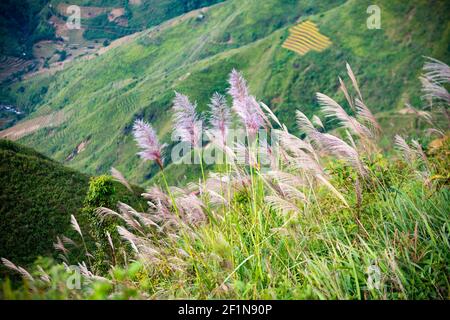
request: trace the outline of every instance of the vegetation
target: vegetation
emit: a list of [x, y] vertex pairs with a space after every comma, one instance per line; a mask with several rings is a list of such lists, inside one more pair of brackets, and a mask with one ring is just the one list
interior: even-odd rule
[[21, 264], [28, 264], [34, 261], [38, 255], [48, 255], [54, 252], [53, 243], [58, 235], [67, 233], [70, 228], [70, 214], [76, 213], [80, 208], [87, 191], [88, 177], [73, 170], [66, 168], [30, 149], [5, 140], [0, 140], [1, 183], [2, 187], [0, 213], [2, 221], [0, 225], [0, 256], [7, 256]]
[[[368, 1], [267, 1], [237, 1], [231, 0], [214, 6], [204, 13], [205, 18], [200, 21], [194, 17], [162, 25], [150, 30], [94, 59], [72, 63], [59, 73], [39, 76], [4, 88], [5, 100], [27, 112], [29, 118], [59, 110], [72, 114], [70, 120], [53, 129], [56, 134], [48, 138], [48, 129], [43, 128], [21, 138], [20, 142], [60, 161], [64, 161], [76, 146], [90, 135], [91, 139], [85, 151], [65, 163], [78, 170], [95, 175], [106, 173], [112, 165], [116, 167], [133, 183], [149, 186], [158, 171], [157, 164], [141, 163], [135, 156], [137, 149], [133, 143], [130, 130], [135, 119], [140, 118], [154, 123], [162, 141], [172, 145], [168, 112], [175, 90], [189, 95], [193, 101], [197, 101], [201, 111], [205, 110], [213, 92], [225, 93], [226, 85], [223, 80], [233, 68], [239, 68], [248, 79], [250, 87], [259, 98], [268, 104], [283, 123], [297, 133], [295, 126], [295, 110], [300, 107], [308, 117], [319, 108], [314, 93], [321, 90], [341, 103], [346, 99], [339, 89], [338, 77], [342, 75], [341, 61], [348, 61], [354, 68], [363, 87], [363, 92], [375, 114], [383, 117], [387, 135], [383, 147], [389, 146], [394, 134], [389, 128], [408, 127], [415, 120], [408, 115], [403, 118], [396, 113], [408, 102], [417, 107], [420, 103], [419, 77], [423, 56], [432, 56], [448, 62], [448, 1], [437, 1], [432, 7], [422, 1], [378, 1], [382, 13], [381, 30], [369, 30], [366, 25]], [[303, 56], [281, 47], [289, 35], [289, 28], [297, 24], [299, 19], [315, 22], [321, 34], [331, 39], [332, 45], [322, 52], [310, 52]], [[186, 185], [195, 175], [177, 166], [168, 166], [168, 182]], [[49, 86], [46, 95], [39, 94], [42, 86]], [[332, 122], [324, 121], [327, 128], [335, 126]], [[26, 88], [24, 92], [17, 92], [20, 87]], [[407, 129], [398, 133], [407, 134]]]
[[[87, 28], [83, 35], [87, 40], [98, 39], [107, 39], [111, 40], [119, 38], [132, 33], [156, 26], [170, 19], [196, 9], [209, 6], [224, 1], [222, 0], [196, 0], [190, 1], [162, 0], [152, 0], [148, 1], [143, 1], [139, 4], [134, 5], [130, 5], [128, 1], [125, 1], [124, 11], [124, 15], [127, 20], [126, 26], [120, 25], [113, 21], [108, 21], [108, 14], [103, 14], [91, 19], [84, 19], [83, 23]], [[124, 1], [113, 1], [107, 6], [114, 7], [123, 7]], [[92, 3], [92, 5], [98, 5], [98, 3]]]
[[[265, 299], [450, 299], [450, 231], [449, 206], [450, 103], [449, 32], [450, 1], [379, 1], [382, 29], [367, 29], [369, 0], [226, 0], [154, 0], [142, 1], [102, 0], [75, 0], [70, 3], [92, 8], [92, 17], [83, 16], [84, 37], [104, 46], [90, 58], [65, 62], [62, 70], [33, 76], [14, 83], [4, 83], [0, 89], [2, 128], [19, 122], [9, 134], [22, 144], [0, 139], [0, 299], [128, 299], [132, 298]], [[13, 13], [0, 23], [1, 55], [29, 57], [34, 42], [55, 37], [49, 18], [65, 19], [60, 0], [28, 0], [19, 4], [11, 0], [0, 4], [0, 10]], [[71, 49], [53, 49], [61, 61], [71, 58]], [[189, 163], [177, 164], [171, 152], [184, 145], [181, 159]], [[227, 162], [207, 162], [209, 155], [226, 156]], [[228, 139], [236, 130], [242, 134], [239, 141]], [[110, 12], [114, 7], [121, 16], [112, 20]], [[117, 42], [111, 40], [140, 31]], [[44, 63], [52, 68], [49, 56]]]
[[[428, 119], [431, 132], [440, 136], [426, 147], [419, 141], [395, 137], [396, 155], [385, 155], [377, 145], [383, 130], [366, 104], [352, 69], [347, 64], [347, 74], [355, 94], [347, 94], [348, 112], [336, 101], [324, 94], [317, 93], [322, 115], [338, 123], [338, 129], [332, 133], [324, 128], [321, 117], [307, 117], [301, 110], [296, 110], [296, 121], [303, 138], [292, 135], [271, 110], [252, 96], [242, 75], [235, 70], [230, 74], [228, 91], [234, 113], [247, 136], [243, 144], [226, 144], [223, 133], [231, 129], [227, 102], [221, 95], [213, 95], [210, 106], [213, 117], [208, 130], [212, 144], [237, 161], [239, 152], [245, 152], [244, 162], [233, 161], [216, 167], [217, 171], [184, 188], [168, 187], [162, 156], [165, 145], [159, 142], [151, 125], [139, 120], [133, 125], [133, 134], [140, 149], [140, 158], [157, 163], [164, 184], [150, 188], [142, 195], [149, 203], [148, 211], [136, 210], [122, 203], [117, 211], [102, 206], [96, 210], [98, 221], [118, 222], [117, 231], [129, 247], [127, 258], [122, 263], [108, 258], [109, 267], [106, 272], [92, 270], [93, 265], [85, 259], [78, 261], [83, 284], [77, 291], [66, 286], [72, 274], [69, 267], [46, 261], [37, 261], [37, 268], [29, 272], [7, 260], [2, 260], [9, 268], [22, 274], [24, 281], [21, 287], [15, 288], [5, 280], [2, 293], [4, 298], [89, 298], [94, 299], [163, 298], [326, 299], [448, 299], [450, 294], [449, 271], [450, 252], [448, 204], [449, 200], [448, 135], [449, 121], [442, 127], [437, 126], [430, 114], [410, 107], [421, 117]], [[433, 101], [433, 108], [447, 115], [450, 98], [446, 87], [450, 81], [450, 67], [438, 61], [430, 59], [424, 67], [425, 75], [421, 78], [424, 97]], [[197, 152], [199, 110], [185, 95], [177, 93], [173, 105], [173, 131]], [[88, 199], [94, 194], [109, 194], [108, 182], [102, 179], [92, 184]], [[279, 145], [262, 140], [261, 132], [276, 134]], [[129, 187], [128, 183], [119, 172], [115, 171], [116, 178]], [[346, 93], [349, 87], [346, 79], [340, 89]], [[83, 234], [77, 223], [73, 221], [74, 229]], [[117, 248], [110, 242], [110, 256]]]
[[[92, 261], [92, 268], [98, 272], [104, 272], [108, 270], [109, 262], [108, 258], [111, 258], [111, 263], [116, 264], [123, 260], [119, 253], [112, 249], [114, 242], [118, 247], [119, 237], [117, 231], [117, 227], [120, 223], [108, 221], [102, 219], [98, 219], [97, 208], [104, 207], [115, 208], [118, 201], [123, 201], [127, 203], [133, 202], [132, 206], [136, 206], [143, 211], [146, 206], [144, 201], [140, 201], [133, 190], [128, 184], [126, 188], [130, 191], [132, 196], [113, 180], [112, 177], [103, 175], [96, 178], [91, 178], [89, 189], [84, 202], [84, 206], [82, 210], [82, 218], [86, 221], [87, 229], [92, 240], [95, 244], [95, 248], [92, 248], [94, 261]], [[116, 192], [116, 188], [120, 189], [120, 193]]]
[[[88, 228], [88, 220], [80, 214], [85, 197], [87, 197], [84, 211], [89, 205], [96, 192], [89, 188], [89, 177], [64, 166], [50, 159], [31, 149], [6, 140], [0, 140], [0, 175], [2, 190], [0, 197], [0, 257], [6, 257], [25, 266], [32, 263], [39, 256], [57, 256], [53, 244], [58, 236], [65, 235], [70, 238], [76, 235], [75, 231], [71, 232], [70, 223], [71, 215], [75, 215], [84, 229]], [[119, 200], [131, 203], [137, 207], [142, 206], [142, 202], [137, 199], [140, 189], [138, 188], [132, 193], [117, 182], [111, 183], [112, 192], [107, 195], [115, 202]], [[92, 179], [92, 185], [96, 185], [98, 179]], [[75, 252], [74, 256], [78, 256], [78, 250]]]
[[23, 1], [5, 0], [0, 3], [0, 11], [2, 14], [0, 21], [0, 56], [14, 56], [28, 59], [32, 58], [32, 48], [33, 44], [41, 40], [55, 39], [54, 29], [47, 21], [47, 16], [49, 9], [47, 6], [49, 0], [27, 0]]
[[[55, 16], [65, 19], [65, 12], [58, 12], [58, 5], [67, 3], [67, 1], [59, 0], [31, 0], [21, 1], [5, 0], [0, 5], [2, 16], [0, 27], [0, 55], [15, 56], [29, 59], [33, 58], [32, 47], [38, 40], [55, 40], [55, 28], [49, 22], [50, 17]], [[172, 18], [195, 9], [208, 6], [224, 0], [205, 0], [183, 1], [166, 0], [162, 1], [144, 1], [139, 5], [129, 5], [129, 1], [115, 0], [99, 1], [73, 0], [69, 4], [90, 7], [96, 7], [109, 9], [118, 8], [124, 8], [128, 26], [121, 26], [108, 20], [108, 15], [104, 14], [88, 19], [82, 19], [82, 25], [87, 29], [84, 34], [85, 39], [113, 39], [157, 25]]]

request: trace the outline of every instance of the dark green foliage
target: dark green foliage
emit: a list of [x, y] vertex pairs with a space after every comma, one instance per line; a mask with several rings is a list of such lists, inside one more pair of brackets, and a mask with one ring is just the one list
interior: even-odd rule
[[0, 257], [4, 257], [19, 264], [27, 264], [33, 262], [38, 255], [51, 255], [55, 253], [53, 246], [57, 235], [65, 234], [69, 236], [74, 233], [70, 232], [70, 215], [74, 214], [76, 216], [87, 190], [88, 182], [88, 177], [73, 170], [65, 167], [30, 149], [6, 140], [0, 140], [0, 183], [1, 187], [0, 202]]
[[108, 15], [105, 13], [90, 19], [82, 20], [82, 24], [87, 27], [86, 31], [83, 33], [83, 37], [88, 40], [99, 39], [104, 39], [113, 40], [122, 37], [139, 30], [126, 27], [119, 26], [113, 22], [108, 21]]
[[94, 258], [93, 266], [94, 270], [101, 272], [106, 272], [108, 267], [108, 257], [113, 257], [113, 266], [115, 263], [114, 253], [108, 242], [107, 235], [107, 231], [115, 241], [117, 243], [118, 236], [117, 231], [117, 223], [108, 219], [102, 219], [96, 212], [97, 207], [104, 207], [111, 208], [115, 207], [116, 190], [111, 177], [104, 175], [90, 179], [89, 189], [85, 199], [85, 205], [82, 211], [83, 215], [87, 222], [90, 235], [95, 243], [96, 248], [93, 254]]
[[[90, 246], [93, 250], [94, 261], [92, 266], [95, 271], [102, 273], [106, 273], [111, 265], [115, 265], [120, 262], [122, 258], [119, 254], [118, 248], [122, 247], [117, 228], [122, 222], [114, 217], [103, 217], [96, 212], [97, 208], [102, 207], [117, 210], [117, 202], [132, 203], [141, 211], [145, 206], [145, 201], [138, 196], [143, 190], [137, 187], [133, 188], [137, 191], [133, 194], [123, 186], [113, 181], [112, 177], [105, 175], [94, 177], [90, 179], [88, 192], [84, 201], [84, 206], [82, 210], [82, 215], [85, 222], [86, 220], [86, 227], [93, 242]], [[108, 232], [116, 250], [112, 249], [107, 237]]]
[[50, 0], [23, 0], [19, 1], [13, 0], [2, 0], [0, 3], [0, 55], [7, 55], [18, 56], [24, 58], [31, 58], [32, 54], [31, 50], [34, 43], [41, 40], [54, 38], [54, 29], [47, 21], [47, 14], [49, 9], [46, 6]]
[[[79, 213], [83, 206], [93, 209], [97, 206], [108, 206], [114, 210], [118, 200], [132, 205], [139, 210], [144, 210], [145, 202], [139, 196], [143, 189], [134, 186], [134, 193], [130, 192], [122, 185], [106, 176], [92, 179], [89, 189], [89, 177], [74, 170], [66, 167], [29, 148], [7, 140], [0, 140], [0, 183], [1, 187], [0, 200], [0, 257], [4, 257], [20, 265], [26, 265], [34, 261], [37, 256], [56, 256], [57, 254], [53, 246], [57, 236], [65, 235], [80, 243], [79, 235], [70, 227], [70, 218], [72, 214], [76, 217], [83, 231], [90, 229], [86, 217]], [[90, 249], [96, 247], [86, 233], [86, 241]], [[81, 254], [78, 250], [74, 250], [73, 257]]]
[[60, 52], [58, 49], [56, 53], [59, 55], [59, 61], [63, 61], [65, 60], [67, 56], [67, 52], [65, 50], [61, 50]]

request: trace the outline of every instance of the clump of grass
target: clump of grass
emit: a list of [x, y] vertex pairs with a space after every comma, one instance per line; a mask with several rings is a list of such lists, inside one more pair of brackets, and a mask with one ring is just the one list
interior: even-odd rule
[[[129, 247], [129, 253], [122, 266], [114, 265], [104, 274], [94, 274], [84, 261], [78, 263], [90, 289], [83, 297], [129, 297], [126, 292], [142, 298], [200, 298], [287, 299], [447, 299], [449, 295], [448, 263], [450, 259], [448, 204], [448, 167], [437, 157], [427, 154], [419, 142], [414, 140], [411, 147], [401, 136], [395, 139], [406, 160], [387, 159], [380, 153], [377, 143], [382, 132], [374, 116], [365, 104], [353, 70], [347, 65], [348, 75], [358, 96], [351, 97], [343, 81], [339, 79], [353, 114], [349, 114], [333, 98], [317, 93], [324, 116], [338, 121], [341, 126], [335, 133], [324, 132], [322, 121], [317, 115], [311, 122], [299, 109], [296, 118], [304, 139], [292, 135], [268, 108], [251, 96], [242, 75], [234, 70], [230, 77], [230, 92], [235, 110], [248, 136], [247, 143], [234, 145], [218, 144], [233, 160], [240, 151], [245, 155], [245, 164], [227, 163], [218, 172], [202, 178], [198, 184], [189, 184], [185, 189], [166, 186], [166, 191], [155, 185], [143, 194], [150, 208], [147, 212], [140, 212], [121, 202], [117, 212], [105, 207], [97, 210], [102, 219], [118, 219], [123, 223], [117, 231]], [[177, 94], [174, 108], [180, 112], [175, 119], [175, 126], [186, 137], [196, 137], [198, 115], [187, 97]], [[152, 129], [150, 139], [143, 144], [144, 133], [136, 138], [144, 151], [151, 149], [151, 154], [143, 159], [161, 161], [160, 146]], [[275, 134], [280, 141], [276, 157], [273, 146], [256, 134], [259, 128]], [[32, 281], [28, 278], [31, 288], [46, 286], [38, 280], [39, 270]], [[271, 160], [268, 170], [263, 170], [261, 152]], [[217, 135], [227, 131], [228, 121], [222, 121]], [[14, 298], [16, 293], [6, 285], [7, 297]], [[442, 145], [442, 152], [448, 152], [448, 141]], [[151, 128], [139, 121], [136, 128]], [[198, 139], [185, 139], [195, 147]], [[19, 267], [7, 262], [16, 272]], [[128, 185], [123, 176], [119, 180]]]

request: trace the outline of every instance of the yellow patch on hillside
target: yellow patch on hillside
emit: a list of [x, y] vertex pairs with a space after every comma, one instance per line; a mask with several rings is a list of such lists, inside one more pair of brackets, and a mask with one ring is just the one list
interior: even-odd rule
[[308, 52], [312, 50], [320, 52], [329, 47], [332, 43], [329, 38], [325, 36], [320, 33], [318, 27], [313, 22], [309, 21], [305, 21], [289, 29], [290, 35], [283, 44], [282, 47], [295, 52], [301, 55], [304, 55]]
[[450, 136], [448, 135], [441, 138], [436, 139], [432, 141], [428, 144], [428, 149], [430, 154], [436, 153], [439, 149], [443, 148], [450, 138]]

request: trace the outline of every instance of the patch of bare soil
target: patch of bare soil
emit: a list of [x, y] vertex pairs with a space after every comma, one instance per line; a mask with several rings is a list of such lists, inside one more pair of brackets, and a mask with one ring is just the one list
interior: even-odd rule
[[55, 51], [58, 50], [62, 50], [64, 47], [64, 42], [62, 41], [44, 40], [38, 42], [34, 44], [33, 49], [33, 56], [38, 59], [45, 59], [53, 56]]
[[124, 8], [116, 8], [112, 10], [111, 11], [108, 15], [108, 19], [111, 23], [112, 22], [116, 19], [124, 15], [125, 13], [125, 12]]
[[70, 161], [77, 155], [83, 151], [84, 151], [89, 142], [89, 139], [87, 139], [78, 144], [76, 148], [66, 157], [65, 161]]
[[[79, 6], [80, 8], [80, 14], [82, 19], [86, 19], [93, 18], [102, 14], [106, 13], [112, 9], [107, 7], [84, 6]], [[68, 7], [72, 5], [70, 4], [62, 3], [57, 6], [57, 8], [58, 12], [62, 15], [67, 17], [71, 15], [71, 11], [67, 12]]]
[[57, 37], [59, 37], [64, 38], [62, 39], [68, 38], [68, 29], [65, 21], [56, 16], [51, 16], [49, 20], [49, 22], [55, 29], [55, 33]]
[[3, 138], [11, 140], [16, 140], [27, 135], [32, 133], [42, 128], [49, 127], [54, 127], [60, 125], [66, 118], [66, 114], [61, 110], [47, 115], [37, 117], [32, 119], [21, 122], [14, 126], [4, 130], [0, 131], [0, 138]]

